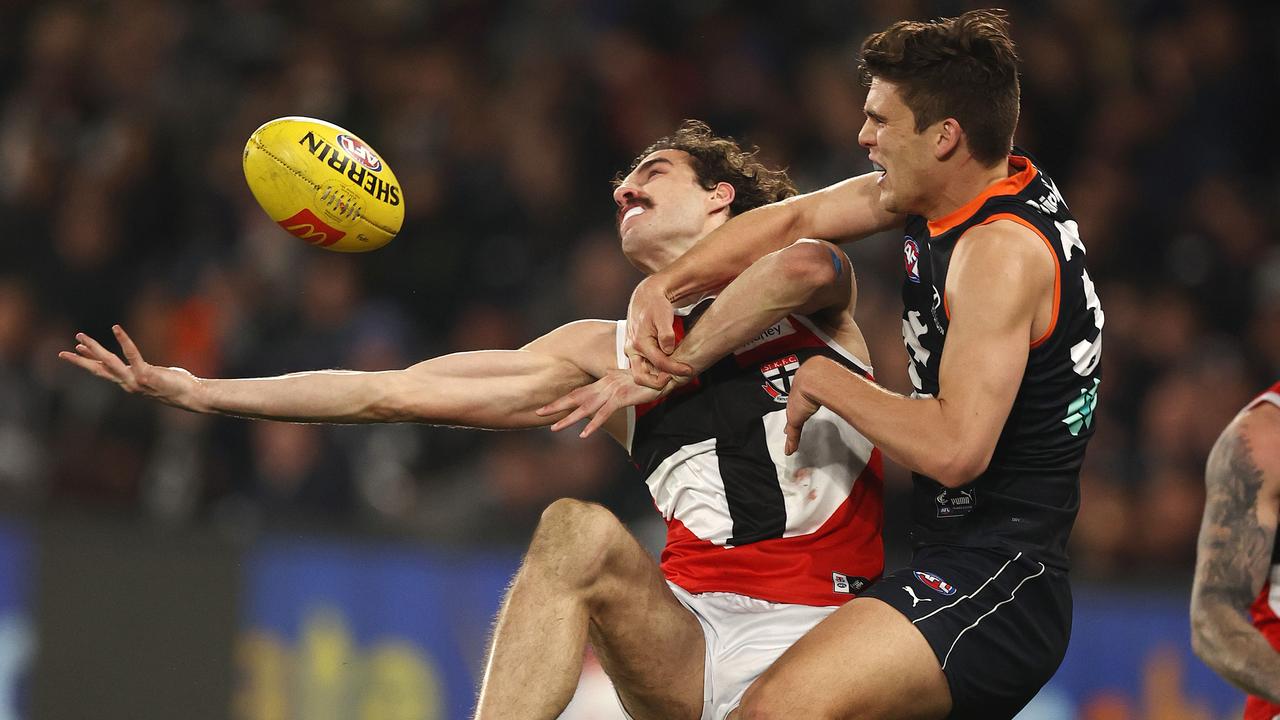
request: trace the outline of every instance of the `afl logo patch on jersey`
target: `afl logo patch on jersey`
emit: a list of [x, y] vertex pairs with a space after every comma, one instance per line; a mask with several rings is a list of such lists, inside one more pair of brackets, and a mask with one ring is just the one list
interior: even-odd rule
[[905, 269], [908, 280], [914, 283], [920, 283], [919, 262], [919, 247], [915, 240], [910, 236], [906, 236], [904, 242], [904, 255]]
[[931, 573], [919, 571], [914, 571], [914, 576], [922, 583], [939, 593], [946, 596], [950, 596], [955, 594], [956, 588], [945, 581], [941, 578]]
[[763, 364], [760, 369], [766, 381], [762, 387], [765, 391], [776, 403], [787, 403], [791, 379], [800, 367], [800, 361], [795, 354]]

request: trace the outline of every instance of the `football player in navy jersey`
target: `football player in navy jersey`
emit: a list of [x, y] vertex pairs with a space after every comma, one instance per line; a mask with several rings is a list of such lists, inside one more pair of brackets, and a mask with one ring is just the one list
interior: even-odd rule
[[843, 242], [897, 229], [904, 249], [903, 330], [914, 393], [900, 396], [819, 357], [804, 363], [792, 383], [788, 408], [788, 452], [810, 431], [807, 423], [820, 408], [842, 417], [913, 474], [911, 566], [888, 575], [801, 639], [746, 693], [740, 718], [793, 718], [798, 707], [806, 718], [1011, 718], [1029, 701], [1060, 665], [1070, 632], [1071, 606], [1065, 545], [1079, 505], [1079, 469], [1094, 423], [1100, 376], [1102, 307], [1087, 271], [1078, 227], [1054, 182], [1012, 143], [1020, 105], [1016, 52], [1002, 11], [974, 10], [954, 18], [896, 24], [867, 38], [861, 49], [866, 121], [858, 137], [876, 171], [733, 218], [636, 288], [629, 310], [627, 350], [636, 382], [659, 388], [694, 369], [679, 362], [671, 309], [737, 275], [755, 259], [804, 237]]
[[1192, 640], [1195, 653], [1222, 676], [1249, 694], [1243, 720], [1273, 720], [1280, 715], [1280, 536], [1276, 533], [1280, 518], [1280, 382], [1251, 402], [1223, 431], [1210, 455], [1206, 469], [1206, 504], [1198, 546], [1196, 571], [1191, 603]]
[[[573, 696], [589, 640], [632, 717], [722, 720], [738, 703], [747, 686], [799, 637], [878, 577], [882, 569], [880, 455], [867, 440], [832, 413], [816, 415], [799, 453], [784, 455], [787, 391], [801, 361], [822, 357], [851, 372], [869, 376], [867, 347], [852, 317], [856, 287], [847, 257], [831, 244], [806, 240], [769, 255], [682, 316], [675, 326], [687, 334], [681, 358], [705, 372], [691, 382], [672, 381], [659, 391], [634, 384], [621, 351], [626, 329], [617, 321], [588, 320], [569, 323], [517, 350], [471, 352], [432, 358], [402, 370], [379, 372], [318, 371], [255, 379], [201, 379], [181, 369], [151, 366], [121, 327], [113, 327], [123, 360], [83, 332], [63, 359], [129, 391], [192, 411], [296, 422], [415, 422], [498, 429], [564, 426], [586, 413], [575, 409], [603, 392], [627, 400], [625, 410], [596, 415], [587, 433], [601, 426], [634, 455], [670, 528], [661, 568], [606, 508], [573, 500], [557, 500], [544, 514], [498, 618], [477, 709], [478, 718], [555, 718]], [[704, 124], [691, 121], [644, 152], [614, 190], [622, 248], [630, 261], [646, 272], [658, 271], [730, 217], [796, 193], [785, 172], [770, 170], [731, 140], [715, 137]], [[588, 393], [556, 401], [577, 387]]]

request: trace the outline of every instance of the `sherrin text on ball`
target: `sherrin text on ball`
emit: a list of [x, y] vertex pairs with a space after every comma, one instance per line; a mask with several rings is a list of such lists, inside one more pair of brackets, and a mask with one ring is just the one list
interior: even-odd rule
[[271, 219], [291, 234], [323, 249], [341, 252], [364, 252], [384, 246], [399, 232], [404, 220], [404, 197], [397, 178], [382, 157], [356, 135], [329, 122], [305, 117], [284, 117], [267, 122], [252, 133], [243, 152], [243, 170], [252, 193]]

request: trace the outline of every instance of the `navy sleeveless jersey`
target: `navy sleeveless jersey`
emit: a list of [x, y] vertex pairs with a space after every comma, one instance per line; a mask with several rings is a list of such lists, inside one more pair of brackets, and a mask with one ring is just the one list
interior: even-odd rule
[[1076, 223], [1056, 185], [1027, 158], [1016, 153], [1008, 158], [1012, 175], [996, 183], [951, 215], [932, 222], [916, 215], [907, 219], [904, 248], [905, 261], [903, 335], [910, 359], [909, 372], [917, 397], [938, 394], [938, 372], [948, 330], [947, 273], [952, 253], [970, 228], [1002, 220], [1015, 222], [1035, 232], [1055, 261], [1053, 316], [1047, 332], [1032, 342], [1024, 375], [988, 468], [969, 485], [950, 490], [927, 476], [913, 474], [912, 536], [915, 546], [939, 544], [1018, 550], [1052, 566], [1067, 568], [1066, 543], [1079, 507], [1079, 472], [1087, 443], [1095, 428], [1094, 415], [1101, 376], [1103, 310], [1085, 266], [1085, 252]]

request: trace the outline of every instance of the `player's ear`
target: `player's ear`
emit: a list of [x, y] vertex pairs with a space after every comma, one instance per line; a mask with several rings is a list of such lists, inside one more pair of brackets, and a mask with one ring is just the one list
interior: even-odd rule
[[934, 152], [936, 160], [946, 160], [958, 147], [964, 132], [955, 118], [946, 118], [935, 126], [935, 143]]
[[736, 197], [736, 190], [733, 185], [727, 182], [720, 182], [713, 188], [711, 198], [713, 205], [713, 212], [730, 206]]

